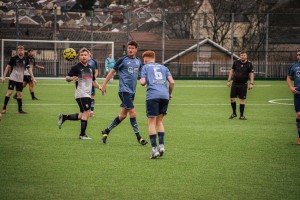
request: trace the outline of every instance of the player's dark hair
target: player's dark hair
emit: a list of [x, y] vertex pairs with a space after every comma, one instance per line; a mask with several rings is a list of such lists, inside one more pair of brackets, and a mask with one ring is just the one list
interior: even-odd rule
[[241, 49], [240, 54], [247, 54], [247, 51], [246, 50], [242, 50]]
[[135, 46], [136, 49], [138, 46], [137, 42], [135, 41], [131, 41], [127, 43], [127, 46], [132, 45], [130, 46]]
[[300, 52], [300, 49], [298, 49], [297, 52]]
[[28, 53], [34, 50], [31, 48], [27, 50]]

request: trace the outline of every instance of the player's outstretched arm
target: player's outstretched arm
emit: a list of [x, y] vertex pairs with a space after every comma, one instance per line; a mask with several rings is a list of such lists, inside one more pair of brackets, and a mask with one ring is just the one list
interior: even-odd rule
[[76, 76], [66, 76], [66, 81], [70, 82], [73, 81], [77, 81], [78, 79], [78, 77]]
[[172, 97], [172, 93], [174, 89], [175, 85], [175, 84], [174, 80], [172, 76], [168, 76], [169, 88], [169, 98], [171, 101]]
[[103, 83], [101, 89], [102, 87], [101, 91], [102, 89], [102, 93], [106, 93], [106, 85], [109, 81], [114, 75], [116, 71], [115, 69], [112, 69], [108, 74], [105, 79]]

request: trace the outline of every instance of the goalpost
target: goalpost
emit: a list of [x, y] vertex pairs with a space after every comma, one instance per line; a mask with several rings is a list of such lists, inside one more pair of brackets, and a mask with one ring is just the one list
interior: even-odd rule
[[32, 40], [2, 39], [1, 46], [1, 77], [3, 77], [4, 70], [7, 64], [12, 56], [16, 55], [16, 47], [19, 45], [23, 45], [25, 48], [25, 56], [28, 49], [33, 49], [35, 52], [35, 56], [37, 64], [46, 68], [44, 69], [33, 69], [34, 75], [37, 77], [49, 78], [60, 77], [65, 77], [72, 66], [77, 62], [78, 62], [78, 58], [73, 61], [66, 61], [63, 57], [63, 53], [64, 49], [69, 48], [74, 48], [78, 52], [81, 48], [85, 47], [89, 49], [93, 55], [92, 57], [98, 62], [99, 77], [105, 76], [105, 60], [109, 54], [107, 53], [112, 53], [114, 58], [114, 41], [72, 41], [66, 40], [62, 41], [56, 40]]

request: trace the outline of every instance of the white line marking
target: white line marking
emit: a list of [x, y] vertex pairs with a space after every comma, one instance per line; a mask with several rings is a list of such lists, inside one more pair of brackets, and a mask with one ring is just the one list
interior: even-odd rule
[[[172, 104], [171, 102], [170, 106], [230, 106], [230, 103], [218, 104], [183, 104]], [[22, 105], [31, 106], [76, 106], [79, 104], [24, 104]], [[251, 106], [267, 106], [284, 105], [292, 105], [294, 104], [280, 103], [273, 102], [275, 103], [273, 103], [269, 101], [271, 103], [265, 104], [253, 104], [249, 103], [246, 105]], [[118, 106], [121, 104], [94, 104], [97, 106]], [[133, 104], [136, 106], [145, 106], [145, 104]], [[18, 104], [16, 104], [8, 104], [14, 106]]]
[[286, 103], [281, 101], [292, 101], [292, 99], [275, 99], [273, 100], [269, 100], [268, 102], [272, 104], [287, 105], [295, 105], [292, 103]]

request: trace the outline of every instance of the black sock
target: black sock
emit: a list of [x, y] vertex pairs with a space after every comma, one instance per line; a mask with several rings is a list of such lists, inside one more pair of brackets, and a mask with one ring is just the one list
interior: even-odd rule
[[158, 132], [158, 136], [159, 144], [164, 144], [164, 132]]
[[19, 112], [22, 111], [22, 99], [17, 98], [19, 99], [17, 99], [18, 106], [18, 110]]
[[10, 97], [6, 96], [5, 97], [3, 109], [6, 109], [6, 107], [9, 101]]
[[153, 147], [157, 147], [156, 136], [157, 138], [156, 134], [154, 135], [149, 135], [150, 140], [152, 148]]
[[245, 104], [240, 104], [240, 116], [243, 116], [244, 114]]
[[232, 108], [233, 114], [236, 114], [236, 102], [231, 102], [231, 106]]
[[85, 130], [86, 132], [87, 124], [87, 120], [81, 120], [81, 131], [80, 136], [82, 136], [86, 135]]
[[34, 92], [29, 93], [31, 94], [32, 99], [35, 98]]
[[67, 115], [63, 115], [63, 120], [79, 120], [78, 117], [79, 114], [77, 113], [73, 114]]
[[300, 119], [296, 118], [296, 125], [298, 133], [298, 137], [300, 138]]
[[95, 99], [92, 99], [91, 102], [91, 111], [94, 111]]
[[106, 130], [105, 128], [105, 131], [108, 135], [109, 133], [109, 132], [119, 124], [122, 122], [120, 120], [118, 115], [109, 126]]
[[140, 139], [141, 137], [139, 131], [137, 122], [135, 116], [134, 118], [130, 118], [130, 122], [134, 132], [135, 133], [137, 138]]

